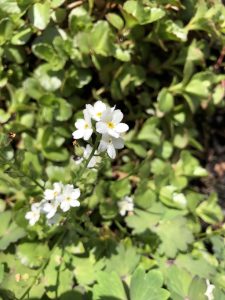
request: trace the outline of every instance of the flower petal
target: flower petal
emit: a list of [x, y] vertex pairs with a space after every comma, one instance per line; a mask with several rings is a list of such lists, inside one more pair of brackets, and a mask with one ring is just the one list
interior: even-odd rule
[[93, 132], [93, 130], [91, 129], [86, 129], [84, 132], [84, 139], [85, 141], [89, 140]]
[[115, 130], [116, 128], [116, 131], [120, 133], [124, 133], [124, 132], [128, 131], [129, 128], [127, 124], [123, 123], [119, 123], [118, 125], [117, 123]]
[[50, 200], [54, 199], [54, 190], [48, 189], [47, 188], [44, 192], [44, 197], [46, 200]]
[[56, 208], [52, 208], [46, 216], [47, 220], [48, 219], [52, 218], [55, 214], [57, 209]]
[[70, 208], [70, 204], [66, 201], [62, 201], [60, 207], [64, 213], [65, 212], [68, 211]]
[[85, 123], [86, 123], [84, 119], [79, 119], [75, 122], [75, 126], [77, 129], [81, 129], [85, 127]]
[[25, 214], [25, 219], [29, 220], [30, 219], [33, 217], [33, 213], [30, 211]]
[[114, 144], [115, 149], [120, 149], [124, 148], [124, 140], [121, 138], [113, 138], [112, 140], [113, 146]]
[[75, 207], [79, 207], [80, 206], [80, 202], [78, 200], [74, 199], [73, 198], [70, 202], [70, 206]]
[[101, 122], [97, 122], [96, 125], [96, 131], [102, 134], [108, 133], [107, 132], [107, 127], [106, 123], [99, 121]]
[[74, 199], [78, 199], [80, 196], [80, 189], [78, 188], [76, 189], [74, 189], [72, 193], [72, 198]]
[[110, 158], [115, 159], [116, 155], [116, 152], [114, 146], [111, 144], [109, 144], [107, 148], [107, 152]]
[[58, 193], [58, 194], [61, 193], [62, 189], [63, 186], [61, 182], [56, 182], [53, 184], [54, 190], [54, 191]]
[[95, 112], [104, 112], [102, 111], [106, 110], [106, 106], [105, 103], [102, 102], [102, 101], [98, 101], [94, 104], [94, 108]]
[[103, 152], [106, 151], [108, 145], [107, 141], [106, 141], [102, 139], [100, 142], [98, 149], [99, 152]]
[[116, 109], [118, 110], [113, 111], [113, 116], [112, 121], [117, 124], [120, 123], [123, 118], [123, 114], [120, 110]]
[[114, 129], [108, 129], [108, 134], [113, 137], [115, 138], [119, 138], [120, 134], [119, 136], [119, 132], [118, 134]]
[[83, 137], [84, 135], [84, 129], [80, 129], [75, 131], [72, 133], [73, 138], [75, 139], [79, 139]]
[[101, 119], [101, 121], [105, 122], [109, 122], [113, 120], [112, 119], [113, 116], [111, 108], [107, 107], [102, 114]]
[[85, 122], [89, 125], [90, 128], [92, 126], [91, 122], [91, 118], [90, 114], [87, 109], [85, 109], [83, 110], [84, 118]]
[[86, 109], [91, 116], [93, 117], [94, 113], [94, 107], [92, 105], [88, 104], [86, 105]]

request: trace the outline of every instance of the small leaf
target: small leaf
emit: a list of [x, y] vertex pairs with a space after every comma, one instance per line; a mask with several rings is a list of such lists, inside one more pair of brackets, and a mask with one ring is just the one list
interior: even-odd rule
[[127, 178], [125, 179], [119, 180], [111, 183], [110, 186], [110, 191], [112, 195], [113, 196], [119, 199], [127, 195], [129, 195], [131, 189], [131, 185], [129, 179]]
[[93, 292], [93, 300], [127, 300], [127, 298], [123, 285], [119, 276], [114, 272], [109, 273], [103, 272], [99, 272], [97, 275], [97, 281], [98, 283], [94, 285]]
[[165, 88], [163, 88], [160, 92], [157, 99], [159, 107], [159, 109], [161, 112], [168, 113], [173, 108], [174, 104], [174, 99], [172, 94]]
[[170, 295], [168, 291], [162, 288], [161, 288], [163, 284], [163, 277], [160, 271], [156, 270], [149, 271], [146, 275], [143, 269], [139, 268], [134, 273], [131, 280], [130, 291], [130, 299], [133, 300], [164, 300], [168, 299]]
[[106, 16], [107, 19], [111, 24], [112, 25], [119, 30], [121, 30], [123, 28], [124, 24], [123, 19], [118, 15], [114, 13], [108, 13]]
[[211, 194], [209, 198], [205, 201], [203, 202], [197, 207], [196, 212], [199, 217], [203, 219], [206, 223], [213, 224], [220, 222], [223, 220], [223, 214], [221, 208], [218, 204], [217, 201], [218, 201], [217, 196], [216, 194]]
[[35, 3], [31, 8], [29, 12], [29, 17], [32, 24], [36, 27], [41, 30], [44, 30], [47, 26], [50, 20], [50, 4], [47, 2], [42, 3]]

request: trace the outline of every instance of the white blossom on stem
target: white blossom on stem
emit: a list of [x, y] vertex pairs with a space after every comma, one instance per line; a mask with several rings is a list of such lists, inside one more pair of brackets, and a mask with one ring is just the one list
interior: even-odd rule
[[51, 219], [55, 215], [60, 204], [60, 196], [59, 194], [56, 198], [50, 201], [46, 201], [43, 205], [43, 208], [42, 209], [45, 214], [47, 219]]
[[85, 141], [89, 140], [93, 132], [91, 120], [91, 118], [87, 110], [88, 109], [83, 110], [84, 118], [85, 119], [78, 119], [75, 123], [75, 127], [78, 129], [72, 133], [74, 139], [79, 139], [83, 138]]
[[118, 202], [119, 212], [121, 216], [126, 216], [124, 215], [128, 212], [132, 212], [134, 208], [133, 198], [128, 196], [125, 196], [122, 200]]
[[114, 159], [116, 156], [116, 149], [122, 149], [124, 146], [124, 141], [123, 139], [119, 137], [120, 138], [115, 138], [107, 134], [103, 135], [102, 134], [102, 138], [99, 145], [98, 150], [100, 152], [108, 151], [107, 152], [110, 158]]
[[103, 113], [106, 109], [106, 104], [105, 104], [101, 101], [97, 101], [94, 105], [88, 104], [86, 105], [86, 109], [87, 109], [89, 113], [93, 120], [94, 119], [96, 121], [100, 121], [101, 117]]
[[40, 203], [33, 203], [31, 206], [31, 211], [27, 212], [25, 216], [25, 218], [30, 222], [28, 223], [32, 226], [36, 224], [35, 223], [40, 219], [41, 208], [40, 207]]
[[79, 188], [74, 189], [74, 186], [69, 184], [66, 184], [64, 188], [62, 193], [59, 198], [60, 200], [60, 208], [65, 212], [69, 210], [71, 206], [72, 207], [78, 207], [80, 206], [80, 202], [77, 200], [80, 196], [80, 192]]
[[129, 128], [127, 124], [123, 123], [121, 123], [123, 116], [122, 112], [119, 110], [112, 110], [111, 108], [107, 108], [102, 114], [100, 121], [99, 120], [96, 124], [96, 128], [97, 132], [103, 134], [107, 134], [115, 138], [119, 138], [121, 134], [126, 132]]
[[[88, 160], [92, 152], [93, 148], [88, 143], [86, 147], [87, 148], [83, 148], [83, 157], [80, 157], [77, 161], [76, 159], [76, 164], [80, 164], [82, 163], [84, 159]], [[94, 154], [92, 157], [89, 162], [87, 166], [87, 168], [94, 168], [97, 164], [101, 162], [101, 158], [102, 157], [98, 156], [98, 152], [96, 150]]]
[[44, 192], [44, 199], [47, 200], [52, 200], [56, 198], [62, 191], [63, 187], [63, 184], [61, 182], [57, 182], [53, 184], [53, 189], [46, 189]]

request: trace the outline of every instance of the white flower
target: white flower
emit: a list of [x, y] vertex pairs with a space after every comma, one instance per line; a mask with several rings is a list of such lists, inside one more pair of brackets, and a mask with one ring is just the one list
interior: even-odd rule
[[89, 104], [86, 105], [86, 108], [91, 116], [95, 121], [100, 121], [100, 119], [102, 115], [102, 114], [106, 109], [106, 105], [101, 101], [97, 101], [93, 106]]
[[63, 185], [61, 182], [57, 182], [53, 184], [53, 189], [46, 189], [44, 193], [44, 199], [47, 200], [52, 200], [58, 196], [62, 191]]
[[119, 212], [121, 216], [125, 216], [126, 212], [132, 212], [134, 208], [133, 198], [128, 196], [125, 196], [122, 200], [118, 202]]
[[96, 131], [102, 134], [107, 134], [113, 137], [118, 138], [120, 137], [120, 134], [125, 132], [129, 129], [128, 125], [124, 123], [120, 123], [123, 118], [123, 115], [121, 111], [119, 110], [112, 110], [111, 108], [107, 108], [102, 114], [102, 116], [99, 122], [96, 123]]
[[59, 194], [56, 198], [50, 201], [46, 201], [43, 205], [42, 211], [46, 214], [46, 218], [49, 219], [50, 219], [55, 215], [60, 204], [60, 196]]
[[116, 149], [121, 149], [124, 147], [124, 143], [123, 139], [119, 137], [120, 138], [115, 138], [111, 136], [106, 134], [107, 135], [102, 135], [102, 138], [99, 145], [98, 150], [100, 152], [108, 151], [107, 152], [110, 158], [114, 159], [116, 156]]
[[40, 203], [35, 203], [31, 205], [31, 211], [27, 212], [25, 216], [25, 218], [30, 222], [28, 223], [32, 226], [39, 220], [40, 216]]
[[77, 200], [80, 196], [80, 192], [79, 188], [74, 189], [74, 186], [69, 184], [66, 184], [64, 188], [62, 193], [59, 198], [60, 198], [60, 208], [65, 212], [69, 210], [71, 206], [72, 207], [78, 207], [80, 206], [80, 202]]
[[[84, 159], [88, 159], [91, 153], [93, 148], [88, 144], [85, 149], [82, 146], [83, 150], [83, 157], [78, 158], [78, 159], [74, 162], [78, 165], [82, 163]], [[97, 164], [101, 162], [101, 158], [102, 157], [98, 156], [98, 152], [96, 150], [93, 156], [87, 166], [87, 168], [94, 168], [96, 165]]]
[[75, 127], [78, 129], [72, 133], [74, 139], [78, 139], [82, 138], [86, 141], [89, 140], [93, 132], [91, 120], [90, 116], [87, 110], [88, 109], [83, 110], [84, 118], [85, 119], [78, 119], [75, 123]]
[[209, 299], [207, 300], [214, 300], [214, 298], [213, 291], [215, 287], [212, 283], [211, 285], [210, 282], [207, 278], [206, 282], [207, 286], [207, 289], [204, 295]]

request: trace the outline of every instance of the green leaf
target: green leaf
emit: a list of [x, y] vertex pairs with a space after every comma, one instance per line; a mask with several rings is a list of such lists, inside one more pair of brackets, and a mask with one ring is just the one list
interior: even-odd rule
[[163, 284], [163, 277], [160, 271], [156, 270], [149, 271], [146, 275], [143, 269], [139, 268], [134, 273], [131, 280], [130, 291], [130, 299], [133, 300], [164, 300], [168, 299], [170, 295], [168, 291], [162, 288], [161, 288]]
[[162, 112], [167, 113], [173, 108], [174, 104], [174, 99], [172, 94], [165, 88], [163, 88], [160, 92], [157, 99], [158, 103], [159, 110]]
[[190, 285], [192, 280], [192, 276], [184, 269], [178, 267], [174, 265], [167, 267], [166, 276], [166, 283], [167, 287], [171, 294], [171, 298], [175, 300], [182, 300], [188, 297], [189, 287]]
[[43, 244], [31, 243], [23, 243], [19, 245], [18, 244], [16, 253], [22, 264], [23, 264], [31, 268], [38, 267], [40, 267], [45, 261], [48, 257], [49, 250], [47, 245]]
[[4, 44], [7, 40], [9, 40], [11, 36], [13, 33], [14, 26], [13, 25], [12, 21], [8, 18], [2, 18], [0, 21], [0, 45]]
[[16, 223], [11, 220], [11, 212], [7, 211], [0, 213], [0, 217], [2, 221], [1, 225], [0, 234], [0, 250], [5, 250], [10, 244], [15, 242], [17, 241], [26, 235], [25, 231], [21, 228], [16, 225]]
[[145, 25], [143, 24], [148, 24], [156, 21], [164, 17], [165, 13], [162, 9], [153, 7], [151, 8], [147, 6], [144, 6], [140, 1], [136, 1], [130, 0], [132, 1], [127, 1], [124, 3], [123, 10], [129, 14], [133, 16], [137, 19], [138, 24]]
[[[76, 267], [75, 266], [74, 274], [80, 286], [86, 287], [93, 284], [96, 280], [99, 273], [104, 268], [105, 264], [104, 259], [97, 261], [96, 260], [93, 254], [90, 254], [88, 258], [77, 257], [73, 257], [73, 262]], [[87, 272], [88, 269], [88, 274]]]
[[56, 8], [62, 5], [66, 0], [51, 0], [51, 6], [52, 8]]
[[208, 89], [210, 85], [210, 82], [206, 81], [202, 81], [197, 79], [192, 79], [185, 88], [185, 92], [201, 97], [208, 99], [207, 98], [209, 94], [209, 90]]
[[202, 278], [211, 278], [209, 277], [215, 275], [216, 269], [216, 268], [205, 259], [203, 254], [203, 257], [195, 257], [189, 254], [179, 254], [176, 260], [176, 264], [177, 266], [185, 269], [191, 274], [194, 276], [198, 276]]
[[111, 193], [113, 197], [120, 199], [127, 195], [129, 195], [131, 189], [131, 185], [129, 180], [127, 177], [126, 179], [122, 179], [111, 183], [110, 186], [110, 193]]
[[50, 5], [47, 1], [42, 4], [43, 3], [35, 3], [31, 8], [29, 12], [29, 17], [32, 24], [37, 28], [41, 30], [44, 30], [47, 26], [50, 20]]
[[144, 147], [140, 144], [130, 142], [126, 142], [126, 144], [127, 148], [132, 149], [135, 153], [137, 155], [140, 157], [145, 158], [147, 154], [147, 152], [145, 148], [146, 147]]
[[126, 222], [128, 227], [132, 228], [134, 234], [139, 234], [144, 232], [148, 229], [152, 231], [154, 228], [155, 224], [157, 224], [161, 219], [164, 211], [162, 205], [158, 203], [156, 203], [150, 207], [148, 211], [143, 211], [139, 209], [135, 209], [134, 211], [134, 215], [133, 215], [126, 217]]
[[223, 218], [223, 214], [221, 208], [217, 203], [218, 199], [217, 200], [217, 195], [214, 193], [210, 195], [210, 196], [207, 200], [203, 202], [197, 207], [196, 212], [199, 217], [203, 219], [206, 223], [213, 224], [220, 222], [222, 222]]
[[3, 13], [13, 14], [20, 13], [20, 9], [17, 3], [17, 1], [13, 0], [0, 0], [0, 11], [5, 12]]
[[30, 37], [31, 37], [32, 33], [32, 32], [31, 28], [22, 28], [18, 30], [17, 34], [14, 35], [11, 40], [12, 44], [17, 45], [22, 45], [26, 44]]
[[108, 56], [113, 54], [114, 52], [114, 37], [112, 32], [107, 21], [98, 21], [94, 26], [90, 34], [91, 40], [91, 47], [95, 54], [98, 54], [104, 56]]
[[116, 249], [116, 254], [113, 254], [106, 262], [106, 268], [105, 270], [110, 273], [110, 272], [115, 271], [122, 278], [124, 278], [130, 275], [135, 269], [137, 267], [140, 260], [140, 257], [132, 246], [128, 245], [127, 246], [121, 243], [120, 243], [118, 247]]
[[[10, 291], [16, 295], [16, 298], [9, 298], [10, 300], [19, 299], [30, 286], [32, 286], [32, 289], [29, 294], [31, 297], [36, 296], [41, 297], [44, 293], [44, 287], [42, 283], [42, 279], [39, 278], [39, 281], [34, 280], [38, 270], [32, 270], [21, 264], [19, 260], [17, 259], [15, 255], [9, 254], [5, 254], [1, 253], [0, 258], [0, 262], [6, 265], [3, 281], [1, 285], [6, 291]], [[35, 295], [34, 290], [38, 289], [38, 294]]]
[[156, 118], [152, 117], [153, 118], [149, 118], [144, 124], [137, 137], [138, 141], [139, 140], [147, 141], [153, 144], [158, 145], [160, 144], [161, 135], [161, 131], [157, 128], [158, 122], [158, 121]]
[[59, 105], [58, 113], [56, 115], [56, 120], [61, 121], [65, 121], [69, 119], [72, 115], [72, 113], [73, 113], [71, 104], [70, 104], [65, 100], [61, 98], [57, 98], [57, 101]]
[[189, 244], [193, 242], [193, 235], [189, 228], [188, 229], [187, 223], [185, 218], [181, 216], [177, 216], [177, 217], [170, 219], [163, 219], [155, 229], [155, 231], [160, 238], [161, 240], [161, 244], [159, 250], [159, 252], [163, 254], [164, 253], [167, 257], [174, 258], [178, 251], [186, 251], [188, 247]]
[[49, 298], [54, 299], [56, 294], [56, 289], [57, 291], [57, 295], [60, 296], [64, 293], [71, 290], [73, 285], [73, 273], [66, 267], [70, 260], [70, 258], [68, 254], [64, 253], [64, 250], [57, 247], [51, 255], [51, 256], [50, 260], [47, 266], [44, 270], [44, 277], [43, 279], [47, 288], [47, 294]]
[[[40, 58], [50, 63], [50, 65], [55, 67], [58, 68], [64, 64], [64, 59], [60, 58], [56, 53], [52, 46], [46, 43], [39, 43], [34, 45], [33, 44], [32, 50], [35, 55]], [[53, 78], [51, 77], [47, 78], [44, 80], [50, 80]]]
[[98, 283], [94, 285], [93, 292], [93, 300], [128, 300], [122, 283], [119, 276], [114, 272], [109, 273], [103, 272], [99, 272], [97, 275], [97, 281]]
[[123, 28], [124, 24], [124, 22], [122, 18], [118, 15], [114, 13], [108, 13], [106, 16], [106, 18], [111, 24], [112, 25], [119, 30], [121, 30]]

